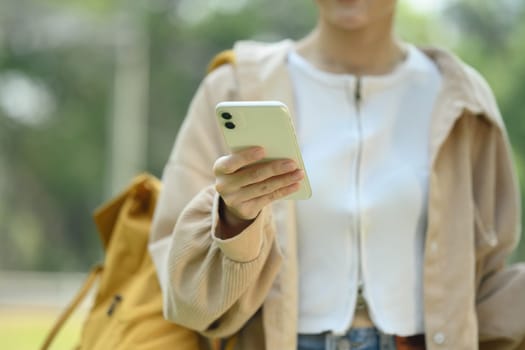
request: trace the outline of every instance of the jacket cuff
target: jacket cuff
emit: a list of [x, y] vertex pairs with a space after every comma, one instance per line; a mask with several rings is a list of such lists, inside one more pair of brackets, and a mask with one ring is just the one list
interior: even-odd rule
[[217, 192], [215, 195], [212, 211], [212, 226], [211, 233], [214, 241], [224, 254], [230, 259], [237, 262], [245, 263], [257, 259], [262, 249], [264, 238], [264, 234], [266, 227], [271, 222], [270, 211], [267, 206], [262, 210], [253, 222], [240, 233], [234, 237], [227, 239], [221, 239], [216, 236], [216, 231], [219, 224], [219, 203], [220, 197]]

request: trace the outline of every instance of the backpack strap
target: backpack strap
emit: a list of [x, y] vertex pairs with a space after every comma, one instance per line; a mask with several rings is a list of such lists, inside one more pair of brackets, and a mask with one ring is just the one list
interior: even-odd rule
[[250, 42], [245, 43], [241, 42], [236, 44], [234, 49], [230, 49], [222, 51], [215, 55], [209, 62], [207, 69], [207, 74], [211, 73], [215, 70], [224, 65], [229, 64], [234, 66], [236, 83], [237, 85], [237, 99], [244, 100], [261, 100], [259, 84], [254, 84], [252, 77], [257, 76], [260, 68], [258, 61], [245, 53], [250, 52]]
[[57, 335], [64, 325], [65, 323], [85, 298], [100, 274], [103, 270], [103, 265], [95, 265], [86, 279], [83, 285], [73, 300], [55, 323], [53, 327], [47, 336], [40, 350], [47, 350], [50, 346]]
[[231, 50], [225, 50], [216, 55], [210, 62], [208, 65], [207, 70], [208, 75], [210, 73], [221, 66], [226, 64], [230, 64], [234, 65], [236, 63], [236, 59], [234, 51], [230, 49]]

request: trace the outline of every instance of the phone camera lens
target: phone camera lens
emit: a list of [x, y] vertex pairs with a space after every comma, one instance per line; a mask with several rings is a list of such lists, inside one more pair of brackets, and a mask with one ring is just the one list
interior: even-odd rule
[[221, 115], [223, 119], [228, 120], [232, 119], [232, 115], [231, 114], [227, 112], [223, 112]]
[[237, 126], [233, 123], [231, 122], [227, 122], [224, 124], [226, 128], [231, 129], [233, 129]]

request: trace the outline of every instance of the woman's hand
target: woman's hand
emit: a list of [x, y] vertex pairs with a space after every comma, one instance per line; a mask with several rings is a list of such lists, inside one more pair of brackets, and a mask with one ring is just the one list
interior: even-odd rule
[[214, 172], [216, 179], [216, 191], [222, 196], [219, 210], [221, 221], [217, 234], [222, 239], [230, 238], [238, 234], [253, 221], [265, 206], [300, 189], [300, 182], [304, 176], [304, 172], [298, 168], [294, 161], [285, 159], [258, 163], [265, 155], [264, 149], [260, 147], [254, 147], [221, 157], [214, 163]]

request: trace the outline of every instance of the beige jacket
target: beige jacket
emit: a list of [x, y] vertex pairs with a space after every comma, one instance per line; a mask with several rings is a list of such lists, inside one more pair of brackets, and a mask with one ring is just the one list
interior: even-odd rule
[[[293, 110], [294, 101], [285, 59], [294, 42], [285, 41], [274, 44], [243, 42], [235, 46], [236, 64], [222, 66], [205, 79], [195, 96], [163, 174], [164, 187], [155, 215], [150, 250], [156, 263], [164, 293], [165, 317], [211, 337], [226, 337], [239, 332], [237, 349], [295, 350], [297, 327], [297, 233], [293, 201], [282, 201], [264, 209], [252, 225], [239, 235], [229, 240], [217, 240], [213, 234], [217, 219], [218, 196], [214, 188], [213, 164], [219, 156], [227, 153], [214, 117], [214, 104], [224, 100], [282, 100]], [[428, 350], [525, 349], [525, 265], [505, 266], [505, 260], [517, 243], [520, 230], [519, 190], [504, 125], [491, 91], [479, 74], [450, 54], [436, 49], [426, 49], [426, 53], [436, 63], [443, 75], [443, 86], [432, 117], [430, 141], [428, 147], [431, 163], [429, 182], [429, 203], [424, 262], [424, 316]]]

